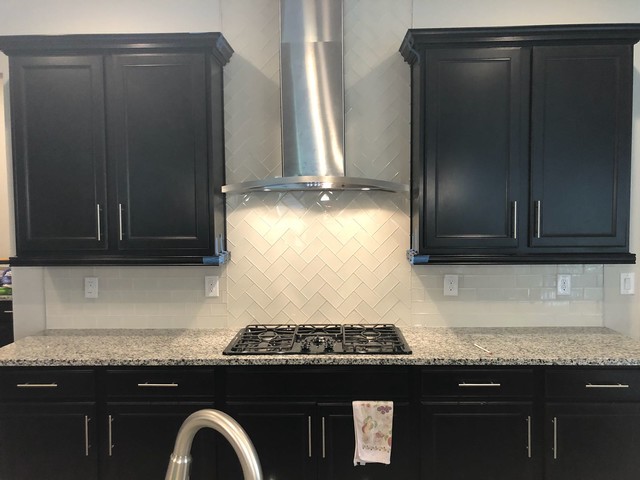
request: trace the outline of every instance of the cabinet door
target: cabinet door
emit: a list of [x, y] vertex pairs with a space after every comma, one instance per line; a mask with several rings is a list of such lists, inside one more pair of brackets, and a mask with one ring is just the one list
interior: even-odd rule
[[622, 252], [627, 244], [630, 180], [632, 46], [602, 46], [538, 47], [533, 49], [532, 84], [531, 191], [530, 245], [538, 247], [620, 247]]
[[472, 49], [447, 49], [427, 51], [425, 63], [425, 128], [423, 133], [425, 146], [424, 197], [423, 213], [425, 217], [422, 248], [424, 252], [443, 252], [448, 249], [469, 249], [516, 248], [526, 206], [521, 176], [522, 162], [526, 157], [526, 146], [527, 124], [528, 50], [516, 48]]
[[[313, 419], [314, 407], [308, 404], [287, 403], [277, 404], [238, 404], [227, 404], [226, 412], [239, 422], [250, 438], [257, 452], [265, 479], [292, 480], [311, 480], [316, 478], [316, 456], [317, 442], [320, 437]], [[240, 480], [244, 479], [237, 457], [229, 445], [221, 444], [219, 451], [221, 470], [220, 478], [232, 480]]]
[[351, 404], [334, 406], [320, 405], [319, 411], [321, 436], [319, 457], [320, 455], [320, 479], [327, 480], [416, 480], [418, 476], [416, 437], [411, 431], [412, 420], [410, 416], [409, 404], [395, 403], [394, 408], [393, 429], [391, 461], [390, 465], [380, 464], [369, 464], [361, 466], [354, 466], [353, 460], [355, 444], [353, 413]]
[[113, 229], [114, 241], [122, 252], [206, 255], [212, 242], [210, 228], [207, 117], [205, 57], [198, 54], [149, 54], [145, 55], [117, 55], [107, 58], [107, 98], [110, 159], [115, 175], [112, 221], [118, 228]]
[[546, 480], [633, 480], [637, 479], [640, 471], [640, 457], [637, 452], [640, 439], [640, 404], [552, 404], [547, 406], [545, 430], [546, 460]]
[[6, 301], [0, 301], [0, 347], [8, 344], [14, 341], [13, 325], [13, 321], [12, 300]]
[[530, 480], [534, 478], [535, 472], [533, 444], [532, 405], [528, 403], [458, 403], [449, 404], [423, 404], [422, 431], [422, 478], [432, 480], [470, 480], [478, 478], [496, 480]]
[[106, 187], [104, 117], [103, 62], [101, 56], [26, 56], [11, 58], [11, 89], [12, 123], [14, 134], [14, 172], [17, 250], [19, 254], [42, 252], [74, 253], [79, 250], [100, 251], [107, 249], [106, 222]]
[[[212, 408], [211, 404], [193, 404], [185, 405], [144, 403], [146, 404], [107, 404], [107, 415], [104, 419], [105, 444], [101, 450], [104, 460], [102, 464], [104, 471], [103, 479], [124, 480], [155, 480], [164, 478], [167, 470], [170, 455], [173, 451], [176, 437], [182, 422], [192, 413], [203, 408]], [[190, 474], [192, 480], [209, 480], [215, 477], [215, 464], [216, 432], [210, 429], [202, 429], [196, 434], [191, 450], [193, 461]]]
[[32, 480], [36, 479], [59, 480], [90, 480], [98, 478], [95, 405], [91, 404], [52, 404], [0, 404], [0, 478], [9, 480]]

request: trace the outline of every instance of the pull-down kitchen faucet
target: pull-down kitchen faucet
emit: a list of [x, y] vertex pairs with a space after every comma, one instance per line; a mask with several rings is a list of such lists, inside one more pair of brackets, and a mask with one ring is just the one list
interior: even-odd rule
[[192, 442], [195, 435], [201, 428], [211, 428], [219, 432], [229, 441], [239, 459], [245, 480], [263, 480], [260, 462], [254, 447], [247, 434], [237, 422], [230, 416], [220, 411], [211, 409], [203, 409], [193, 413], [184, 421], [177, 434], [174, 450], [170, 458], [165, 480], [188, 480], [192, 460], [190, 453]]

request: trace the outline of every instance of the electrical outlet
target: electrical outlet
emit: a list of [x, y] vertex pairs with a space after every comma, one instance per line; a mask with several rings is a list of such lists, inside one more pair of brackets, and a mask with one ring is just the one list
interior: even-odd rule
[[567, 274], [557, 274], [557, 295], [562, 296], [567, 296], [571, 294], [571, 275]]
[[444, 275], [444, 290], [443, 294], [446, 296], [458, 296], [458, 275]]
[[218, 276], [205, 276], [205, 297], [219, 297], [219, 280]]
[[84, 298], [98, 298], [98, 277], [84, 277]]
[[635, 292], [635, 273], [620, 273], [620, 295], [633, 295]]

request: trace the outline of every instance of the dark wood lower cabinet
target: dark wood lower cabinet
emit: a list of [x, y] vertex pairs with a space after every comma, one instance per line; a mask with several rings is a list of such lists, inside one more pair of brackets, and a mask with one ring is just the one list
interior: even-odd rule
[[[297, 403], [283, 403], [229, 404], [226, 411], [239, 422], [249, 435], [260, 458], [264, 477], [282, 480], [316, 479], [321, 480], [417, 480], [417, 460], [414, 449], [414, 438], [410, 434], [410, 409], [408, 402], [395, 405], [391, 465], [375, 464], [355, 466], [353, 461], [355, 441], [352, 407], [350, 403], [321, 404]], [[220, 446], [221, 478], [243, 480], [239, 464], [229, 446]]]
[[351, 405], [330, 405], [320, 404], [318, 408], [318, 414], [321, 420], [321, 427], [322, 438], [319, 467], [319, 478], [329, 480], [413, 480], [418, 479], [418, 464], [416, 438], [411, 432], [412, 424], [410, 404], [394, 402], [392, 449], [390, 465], [373, 463], [365, 465], [354, 466], [353, 460], [355, 444], [354, 423]]
[[[640, 368], [634, 367], [449, 367], [343, 366], [281, 366], [200, 368], [196, 367], [99, 368], [0, 368], [0, 480], [155, 480], [164, 476], [180, 425], [193, 411], [215, 407], [231, 415], [246, 430], [257, 451], [266, 480], [638, 480], [640, 473]], [[358, 399], [394, 400], [393, 444], [390, 464], [353, 465], [355, 439], [351, 401]], [[244, 480], [236, 454], [221, 434], [205, 428], [196, 434], [192, 447], [191, 480]]]
[[[229, 404], [225, 409], [245, 430], [253, 443], [259, 457], [265, 479], [292, 480], [315, 479], [317, 459], [315, 454], [314, 429], [314, 405], [306, 403], [276, 403], [262, 402], [254, 404]], [[219, 449], [220, 477], [228, 480], [243, 479], [239, 461], [229, 444], [222, 444]]]
[[565, 403], [547, 405], [546, 410], [545, 440], [546, 450], [546, 480], [635, 480], [640, 478], [640, 403], [623, 404], [619, 403], [585, 404]]
[[18, 404], [0, 404], [0, 480], [34, 480], [38, 479], [57, 480], [98, 480], [98, 456], [96, 426], [96, 408], [94, 403], [81, 403], [75, 404], [50, 402], [24, 405]]
[[424, 403], [422, 407], [422, 479], [439, 480], [470, 480], [474, 479], [501, 480], [534, 480], [536, 471], [533, 456], [533, 410], [532, 403], [487, 403], [483, 402], [465, 403]]
[[[105, 428], [108, 432], [106, 444], [101, 453], [103, 457], [103, 471], [102, 480], [155, 480], [164, 478], [178, 431], [183, 421], [193, 412], [205, 408], [212, 408], [212, 404], [108, 404], [107, 409], [108, 414], [105, 419]], [[209, 429], [203, 429], [197, 433], [192, 445], [191, 454], [193, 458], [190, 475], [191, 480], [210, 480], [215, 478], [215, 454], [217, 433]]]

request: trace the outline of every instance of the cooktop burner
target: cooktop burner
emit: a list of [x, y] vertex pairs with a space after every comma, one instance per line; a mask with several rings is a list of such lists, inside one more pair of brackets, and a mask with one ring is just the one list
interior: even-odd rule
[[222, 353], [228, 355], [275, 354], [411, 354], [410, 349], [399, 329], [394, 324], [324, 324], [296, 325], [277, 324], [273, 325], [250, 325], [240, 330]]

